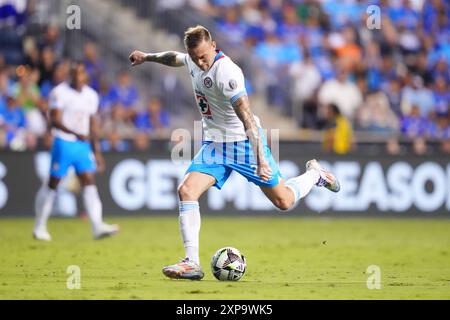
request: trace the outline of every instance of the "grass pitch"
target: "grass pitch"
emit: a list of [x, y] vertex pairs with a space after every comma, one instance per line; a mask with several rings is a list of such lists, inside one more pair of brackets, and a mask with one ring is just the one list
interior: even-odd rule
[[[77, 219], [52, 219], [48, 225], [54, 240], [49, 243], [37, 242], [30, 237], [33, 221], [29, 219], [0, 219], [0, 299], [450, 299], [450, 220], [390, 219], [317, 219], [273, 217], [269, 218], [216, 218], [204, 216], [202, 220], [201, 247], [201, 260], [207, 276], [201, 281], [169, 280], [160, 273], [162, 266], [176, 261], [184, 255], [179, 234], [177, 215], [168, 217], [110, 218], [106, 220], [121, 224], [122, 232], [114, 238], [92, 241], [88, 222]], [[219, 282], [212, 275], [209, 264], [211, 257], [217, 249], [227, 245], [236, 247], [246, 255], [248, 264], [247, 272], [239, 282]], [[78, 265], [81, 271], [81, 289], [69, 290], [66, 286], [69, 265]], [[368, 265], [378, 265], [381, 270], [381, 289], [367, 289]]]

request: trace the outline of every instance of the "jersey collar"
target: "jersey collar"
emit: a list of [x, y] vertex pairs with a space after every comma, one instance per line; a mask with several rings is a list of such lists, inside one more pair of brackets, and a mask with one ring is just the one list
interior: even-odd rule
[[225, 57], [225, 56], [221, 49], [219, 49], [215, 51], [217, 52], [217, 53], [215, 57], [212, 65], [211, 64], [211, 68], [213, 64], [218, 60], [219, 60]]

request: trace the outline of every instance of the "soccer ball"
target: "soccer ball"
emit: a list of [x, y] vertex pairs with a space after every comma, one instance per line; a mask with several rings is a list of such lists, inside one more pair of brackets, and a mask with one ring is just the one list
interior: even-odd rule
[[213, 275], [219, 280], [224, 281], [237, 281], [242, 278], [246, 270], [246, 260], [244, 256], [235, 248], [231, 247], [225, 247], [220, 249], [216, 252], [212, 258], [211, 263], [211, 267]]

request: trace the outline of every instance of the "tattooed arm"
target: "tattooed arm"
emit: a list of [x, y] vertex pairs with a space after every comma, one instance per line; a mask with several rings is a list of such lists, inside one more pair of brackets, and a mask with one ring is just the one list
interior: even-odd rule
[[233, 107], [236, 114], [242, 122], [253, 149], [256, 159], [258, 167], [256, 172], [262, 179], [266, 181], [270, 179], [271, 175], [271, 170], [269, 165], [265, 158], [264, 148], [261, 134], [259, 129], [257, 125], [252, 112], [250, 108], [248, 97], [245, 95], [236, 100], [233, 104]]
[[157, 53], [146, 53], [136, 50], [130, 54], [129, 59], [134, 67], [147, 61], [150, 62], [156, 62], [168, 66], [179, 67], [184, 65], [183, 61], [184, 57], [184, 54], [176, 51], [169, 51]]

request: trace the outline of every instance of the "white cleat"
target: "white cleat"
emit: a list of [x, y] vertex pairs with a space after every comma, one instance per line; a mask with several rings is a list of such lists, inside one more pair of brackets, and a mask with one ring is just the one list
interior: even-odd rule
[[162, 271], [164, 275], [170, 278], [175, 279], [201, 280], [204, 277], [204, 273], [199, 265], [193, 261], [189, 260], [189, 258], [185, 258], [178, 263], [173, 265], [165, 266]]
[[312, 170], [314, 169], [318, 171], [320, 176], [319, 180], [316, 185], [319, 186], [323, 186], [333, 192], [338, 192], [340, 189], [340, 184], [337, 178], [330, 172], [323, 168], [321, 164], [315, 159], [311, 159], [313, 160], [309, 160], [306, 164], [306, 167], [307, 171]]
[[118, 225], [111, 225], [103, 223], [101, 225], [94, 229], [93, 236], [95, 240], [101, 239], [107, 237], [112, 236], [119, 232], [120, 228]]
[[38, 228], [33, 231], [33, 235], [34, 239], [42, 241], [51, 241], [52, 239], [51, 235], [48, 232], [45, 228]]

